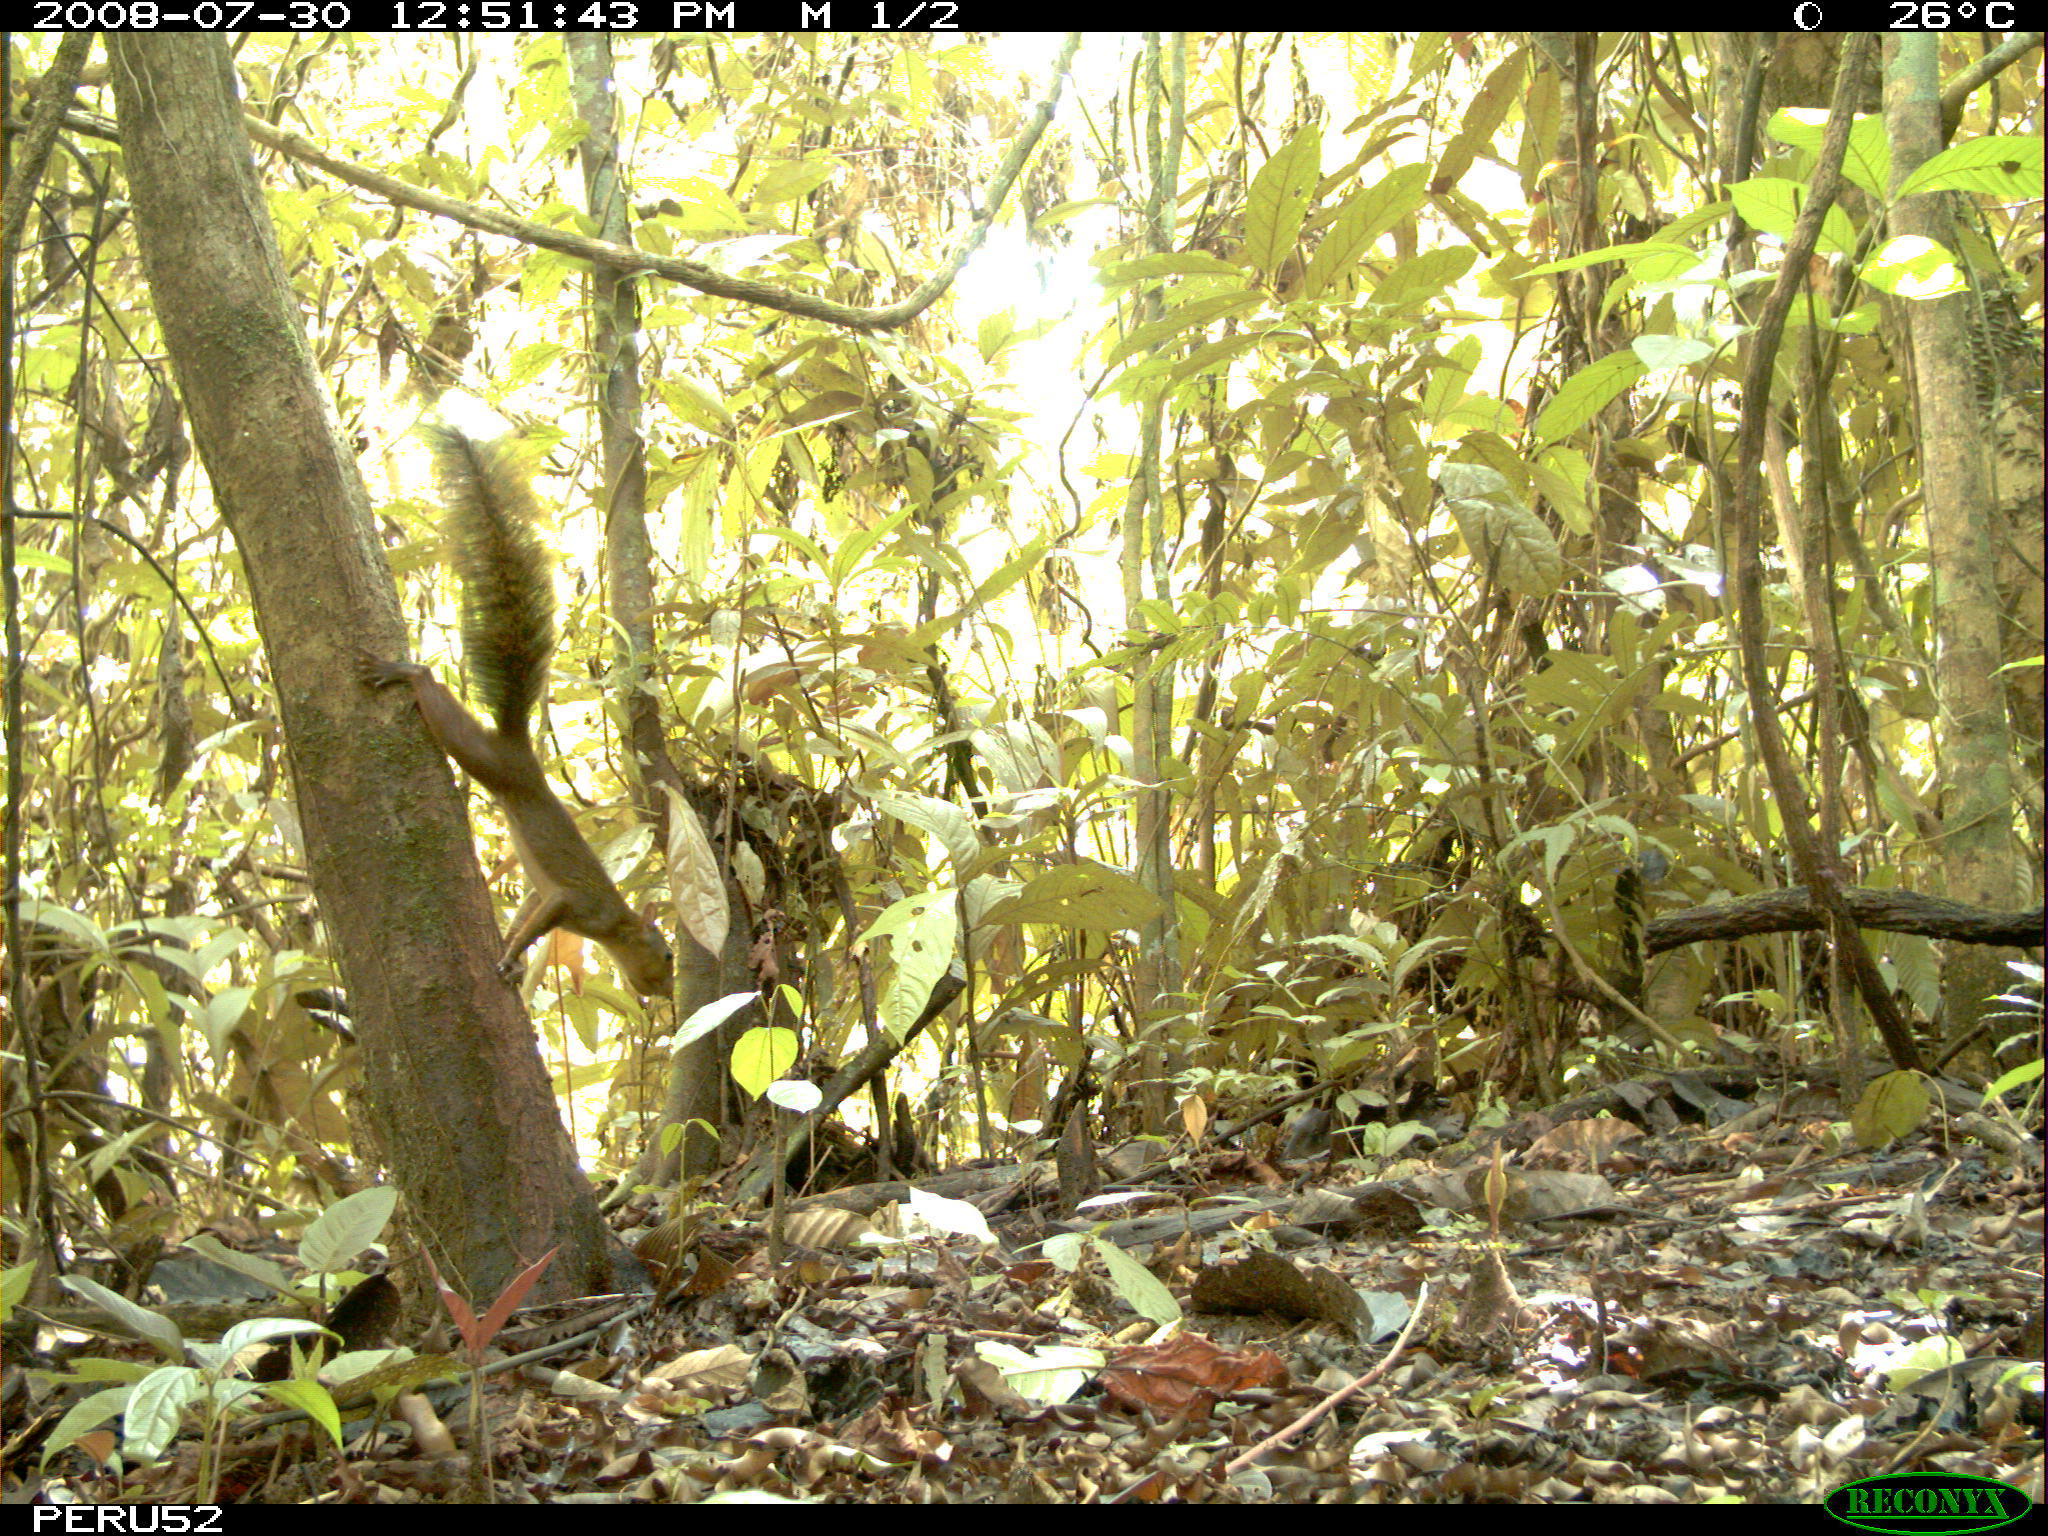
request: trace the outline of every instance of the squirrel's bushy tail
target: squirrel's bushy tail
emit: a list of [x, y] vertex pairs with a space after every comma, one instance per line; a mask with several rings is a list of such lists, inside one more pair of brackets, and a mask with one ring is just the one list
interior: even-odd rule
[[515, 438], [506, 436], [485, 443], [446, 425], [420, 429], [433, 457], [450, 558], [463, 586], [463, 660], [478, 695], [501, 734], [525, 739], [532, 711], [544, 695], [549, 660], [555, 644], [555, 606], [550, 559], [536, 527], [537, 511], [526, 466]]

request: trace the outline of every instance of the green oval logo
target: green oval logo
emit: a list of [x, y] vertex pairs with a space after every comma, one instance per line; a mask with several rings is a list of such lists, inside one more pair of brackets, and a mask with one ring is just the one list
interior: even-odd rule
[[1827, 1495], [1823, 1505], [1834, 1518], [1867, 1531], [1917, 1536], [1934, 1531], [1949, 1536], [1994, 1529], [2017, 1520], [2032, 1508], [2032, 1500], [2017, 1488], [1997, 1480], [1952, 1474], [1916, 1473], [1873, 1477], [1844, 1485]]

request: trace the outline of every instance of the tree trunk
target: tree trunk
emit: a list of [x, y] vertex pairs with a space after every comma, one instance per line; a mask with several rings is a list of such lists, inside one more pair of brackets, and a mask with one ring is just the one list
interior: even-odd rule
[[392, 581], [377, 544], [365, 489], [302, 331], [242, 121], [227, 40], [215, 35], [110, 35], [107, 40], [141, 256], [201, 456], [243, 561], [280, 711], [312, 880], [340, 957], [364, 1054], [367, 1126], [444, 1273], [481, 1302], [550, 1246], [562, 1248], [539, 1293], [556, 1297], [612, 1288], [624, 1250], [609, 1236], [575, 1161], [518, 997], [494, 975], [497, 934], [452, 773], [406, 699], [373, 693], [356, 682], [357, 645], [396, 657], [404, 638]]

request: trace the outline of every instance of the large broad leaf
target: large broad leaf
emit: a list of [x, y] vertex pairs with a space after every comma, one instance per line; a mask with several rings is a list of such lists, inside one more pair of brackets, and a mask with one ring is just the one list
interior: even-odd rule
[[1159, 899], [1129, 876], [1096, 864], [1079, 863], [1057, 867], [1030, 881], [1018, 895], [993, 906], [983, 919], [990, 923], [1035, 923], [1107, 931], [1142, 928], [1164, 909]]
[[1546, 405], [1538, 421], [1534, 439], [1540, 445], [1554, 443], [1589, 422], [1597, 413], [1641, 378], [1648, 368], [1632, 350], [1621, 350], [1590, 363], [1568, 378]]
[[1414, 308], [1448, 288], [1466, 273], [1476, 259], [1476, 253], [1470, 246], [1449, 246], [1423, 253], [1397, 267], [1374, 288], [1370, 297], [1374, 305], [1393, 312]]
[[397, 1193], [394, 1188], [379, 1186], [357, 1192], [333, 1204], [308, 1228], [299, 1245], [300, 1260], [312, 1271], [329, 1274], [347, 1266], [381, 1234], [395, 1208]]
[[1482, 150], [1487, 150], [1511, 110], [1522, 97], [1527, 68], [1527, 49], [1516, 48], [1488, 77], [1475, 98], [1462, 115], [1459, 131], [1448, 143], [1438, 163], [1430, 190], [1445, 193], [1457, 185]]
[[2044, 159], [2041, 139], [2012, 136], [1992, 136], [1954, 145], [1929, 158], [1907, 176], [1899, 189], [1899, 196], [1943, 190], [1976, 192], [2007, 200], [2037, 200], [2041, 196]]
[[1254, 177], [1247, 196], [1245, 258], [1248, 265], [1270, 277], [1298, 247], [1300, 231], [1311, 196], [1320, 177], [1320, 130], [1311, 124], [1281, 146]]
[[1520, 502], [1499, 472], [1483, 465], [1447, 464], [1440, 477], [1447, 503], [1468, 548], [1493, 580], [1512, 591], [1538, 597], [1554, 592], [1563, 579], [1563, 559], [1554, 535], [1540, 517]]
[[178, 1327], [167, 1318], [136, 1303], [85, 1277], [68, 1275], [60, 1277], [60, 1283], [82, 1299], [99, 1307], [137, 1336], [155, 1346], [161, 1354], [173, 1361], [182, 1361], [185, 1356], [184, 1338]]
[[1375, 241], [1421, 205], [1428, 173], [1426, 166], [1416, 164], [1399, 167], [1376, 185], [1353, 194], [1339, 209], [1328, 225], [1306, 272], [1302, 289], [1306, 297], [1319, 297], [1359, 263]]

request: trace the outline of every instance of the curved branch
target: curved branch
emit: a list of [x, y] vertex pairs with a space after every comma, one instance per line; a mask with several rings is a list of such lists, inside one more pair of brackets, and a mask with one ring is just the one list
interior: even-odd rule
[[[2043, 940], [2044, 907], [2038, 906], [2030, 911], [1997, 911], [1910, 891], [1844, 887], [1838, 893], [1857, 927], [1921, 935], [1955, 942], [2041, 948]], [[1647, 953], [1660, 953], [1695, 943], [1788, 931], [1818, 931], [1827, 927], [1827, 915], [1805, 886], [1797, 886], [1666, 914], [1645, 923], [1644, 940]]]
[[[993, 175], [977, 216], [951, 256], [906, 298], [886, 307], [857, 307], [720, 271], [704, 264], [581, 235], [438, 194], [323, 151], [310, 140], [244, 114], [243, 123], [253, 140], [391, 203], [627, 274], [659, 276], [711, 295], [861, 331], [898, 329], [909, 323], [942, 295], [984, 240], [1052, 118], [1081, 34], [1069, 34], [1055, 64], [1052, 82]], [[68, 128], [119, 142], [113, 124], [92, 114], [66, 112], [63, 121]]]

